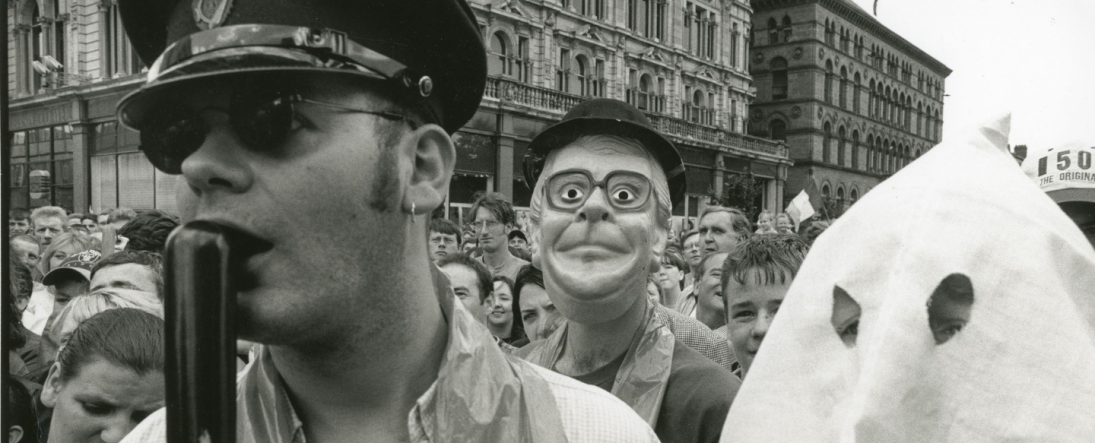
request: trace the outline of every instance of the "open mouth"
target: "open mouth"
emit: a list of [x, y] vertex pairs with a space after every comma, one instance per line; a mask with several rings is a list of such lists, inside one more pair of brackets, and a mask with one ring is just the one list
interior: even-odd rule
[[259, 285], [256, 273], [248, 267], [248, 262], [255, 256], [269, 251], [274, 247], [272, 243], [240, 228], [232, 226], [221, 224], [229, 247], [229, 273], [233, 286], [240, 292], [254, 289]]

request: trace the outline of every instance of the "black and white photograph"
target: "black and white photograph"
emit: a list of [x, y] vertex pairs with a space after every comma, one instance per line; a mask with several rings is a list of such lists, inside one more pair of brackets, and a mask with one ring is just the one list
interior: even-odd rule
[[912, 443], [1095, 442], [1095, 58], [1095, 2], [1087, 0], [8, 0], [0, 114], [3, 233], [3, 428], [7, 443], [769, 443]]

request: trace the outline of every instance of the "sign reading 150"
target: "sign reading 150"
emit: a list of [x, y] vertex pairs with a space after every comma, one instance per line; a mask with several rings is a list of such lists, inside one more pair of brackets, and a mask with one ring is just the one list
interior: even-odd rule
[[[1056, 153], [1056, 166], [1058, 171], [1063, 171], [1073, 166], [1072, 150], [1064, 150]], [[1092, 158], [1092, 152], [1081, 149], [1076, 151], [1075, 156], [1076, 165], [1082, 170], [1087, 170], [1091, 168]], [[1049, 156], [1038, 159], [1038, 175], [1041, 176], [1047, 174], [1047, 169]]]

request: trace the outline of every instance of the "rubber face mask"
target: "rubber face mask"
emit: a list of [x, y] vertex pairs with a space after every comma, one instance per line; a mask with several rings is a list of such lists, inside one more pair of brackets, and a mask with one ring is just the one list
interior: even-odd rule
[[795, 279], [753, 363], [724, 426], [723, 442], [922, 442], [1095, 441], [1095, 306], [1095, 251], [1057, 205], [1024, 176], [1013, 159], [998, 148], [1001, 144], [981, 131], [964, 142], [939, 145], [870, 192], [818, 238]]

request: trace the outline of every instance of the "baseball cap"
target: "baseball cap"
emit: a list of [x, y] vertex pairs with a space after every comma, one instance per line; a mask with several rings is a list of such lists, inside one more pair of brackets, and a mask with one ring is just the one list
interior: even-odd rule
[[44, 277], [42, 281], [43, 285], [55, 285], [67, 279], [74, 278], [81, 278], [90, 282], [91, 272], [93, 267], [102, 257], [99, 251], [93, 250], [87, 250], [69, 256], [57, 267], [49, 271]]

